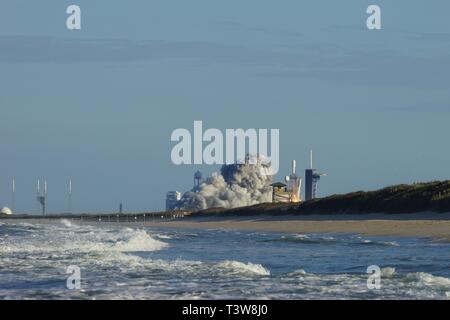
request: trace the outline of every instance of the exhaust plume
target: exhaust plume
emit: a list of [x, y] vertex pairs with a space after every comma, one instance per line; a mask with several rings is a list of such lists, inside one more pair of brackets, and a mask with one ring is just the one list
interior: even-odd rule
[[220, 173], [214, 173], [204, 181], [197, 187], [190, 191], [185, 193], [179, 202], [178, 207], [181, 209], [200, 210], [219, 207], [228, 208], [232, 208], [245, 206], [272, 201], [272, 178], [270, 170], [270, 164], [265, 163], [259, 158], [247, 159], [244, 164], [239, 164], [223, 165]]

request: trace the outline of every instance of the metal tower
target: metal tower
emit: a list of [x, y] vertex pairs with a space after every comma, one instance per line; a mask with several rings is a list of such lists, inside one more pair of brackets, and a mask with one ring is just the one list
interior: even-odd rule
[[11, 209], [14, 214], [15, 210], [15, 190], [16, 186], [15, 182], [15, 178], [13, 178], [12, 181], [12, 193], [11, 197], [12, 195], [11, 202]]
[[194, 175], [194, 189], [197, 190], [199, 189], [201, 183], [202, 177], [202, 173], [200, 171], [196, 171]]
[[72, 213], [72, 181], [70, 178], [68, 188], [68, 212], [69, 214]]
[[322, 176], [326, 176], [328, 174], [324, 173], [318, 173], [316, 169], [313, 168], [313, 152], [311, 149], [310, 154], [310, 168], [305, 170], [305, 199], [306, 201], [314, 199], [317, 197], [317, 186], [318, 182]]
[[47, 182], [48, 181], [44, 180], [44, 189], [42, 193], [41, 194], [40, 185], [40, 180], [38, 180], [37, 183], [37, 200], [41, 206], [42, 214], [43, 215], [45, 216], [46, 212], [46, 208], [47, 192]]

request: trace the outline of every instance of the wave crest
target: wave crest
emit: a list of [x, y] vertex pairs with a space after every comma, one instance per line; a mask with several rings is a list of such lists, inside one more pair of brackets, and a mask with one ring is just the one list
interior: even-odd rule
[[128, 239], [122, 240], [117, 241], [110, 249], [122, 252], [145, 251], [153, 251], [160, 250], [168, 246], [168, 244], [164, 242], [154, 239], [143, 230], [135, 230], [132, 234]]
[[394, 276], [396, 272], [396, 269], [393, 267], [384, 267], [382, 268], [381, 269], [381, 276], [385, 278], [389, 278]]
[[217, 265], [219, 268], [224, 269], [232, 273], [243, 274], [250, 274], [268, 276], [270, 275], [270, 271], [262, 266], [261, 264], [255, 264], [250, 262], [246, 263], [231, 260], [227, 260]]
[[95, 229], [89, 226], [76, 226], [67, 221], [60, 221], [66, 226], [71, 226], [70, 232], [65, 228], [55, 228], [51, 230], [53, 237], [49, 239], [37, 237], [29, 238], [25, 241], [19, 242], [8, 240], [1, 241], [0, 252], [6, 253], [17, 252], [39, 253], [44, 252], [62, 252], [66, 253], [74, 252], [78, 253], [99, 252], [133, 252], [156, 251], [168, 247], [168, 243], [155, 239], [144, 230], [138, 230], [127, 228], [111, 231], [109, 230]]
[[411, 273], [407, 274], [407, 278], [413, 280], [417, 280], [421, 283], [425, 285], [432, 286], [436, 286], [450, 288], [450, 279], [445, 277], [435, 276], [431, 274], [423, 272], [418, 272], [414, 273]]

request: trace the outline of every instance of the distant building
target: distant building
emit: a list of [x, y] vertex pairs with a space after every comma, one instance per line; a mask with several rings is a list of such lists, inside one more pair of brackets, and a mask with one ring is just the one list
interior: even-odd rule
[[283, 183], [279, 182], [278, 182], [271, 184], [271, 185], [273, 189], [272, 196], [272, 202], [291, 202], [291, 195], [287, 190], [287, 185]]
[[181, 200], [181, 193], [177, 191], [168, 191], [166, 197], [166, 211], [170, 211], [176, 209], [180, 200]]

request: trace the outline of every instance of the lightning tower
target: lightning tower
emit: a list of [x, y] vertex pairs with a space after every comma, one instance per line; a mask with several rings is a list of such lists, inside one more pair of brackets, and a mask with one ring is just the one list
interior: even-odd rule
[[11, 206], [12, 212], [15, 212], [15, 188], [16, 190], [15, 178], [13, 178], [12, 181], [12, 191]]

